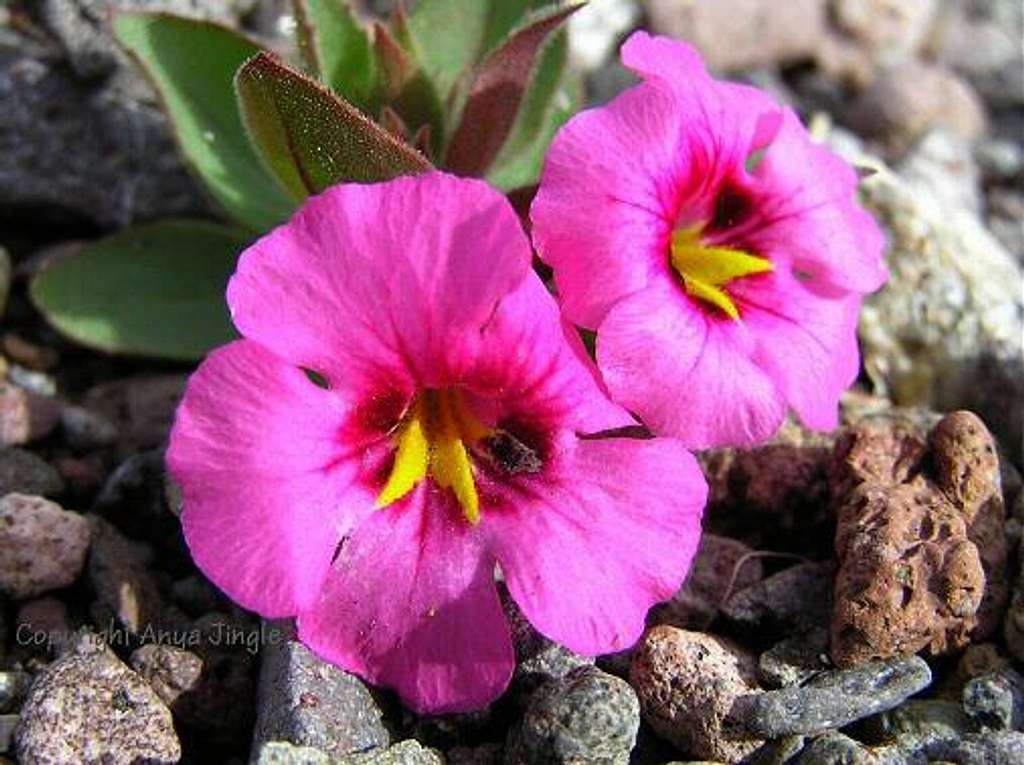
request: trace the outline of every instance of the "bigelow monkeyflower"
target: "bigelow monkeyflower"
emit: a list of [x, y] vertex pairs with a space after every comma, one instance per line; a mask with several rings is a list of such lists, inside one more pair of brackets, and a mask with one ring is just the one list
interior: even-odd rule
[[755, 88], [712, 80], [695, 50], [686, 44], [637, 32], [622, 47], [622, 62], [644, 79], [607, 105], [578, 114], [555, 137], [531, 211], [534, 241], [542, 258], [553, 267], [562, 307], [572, 321], [597, 332], [596, 360], [613, 399], [635, 413], [656, 433], [680, 437], [691, 447], [753, 444], [772, 436], [791, 407], [809, 428], [835, 428], [839, 396], [856, 378], [859, 362], [855, 328], [862, 296], [879, 288], [888, 276], [880, 256], [884, 240], [873, 218], [856, 203], [857, 175], [845, 161], [813, 142], [795, 114]]
[[227, 291], [234, 323], [245, 338], [212, 352], [191, 379], [173, 429], [167, 462], [183, 489], [184, 536], [200, 569], [242, 606], [268, 617], [297, 616], [298, 637], [321, 656], [378, 684], [394, 688], [412, 708], [424, 712], [467, 710], [487, 704], [507, 686], [515, 663], [509, 630], [495, 587], [496, 562], [519, 608], [541, 633], [580, 653], [595, 654], [625, 648], [640, 636], [647, 608], [677, 591], [698, 542], [706, 485], [692, 456], [675, 440], [592, 437], [596, 433], [632, 424], [631, 416], [607, 399], [576, 335], [562, 323], [556, 304], [531, 269], [531, 250], [515, 215], [503, 196], [481, 182], [433, 173], [375, 185], [339, 185], [308, 201], [292, 220], [258, 241], [243, 254]]

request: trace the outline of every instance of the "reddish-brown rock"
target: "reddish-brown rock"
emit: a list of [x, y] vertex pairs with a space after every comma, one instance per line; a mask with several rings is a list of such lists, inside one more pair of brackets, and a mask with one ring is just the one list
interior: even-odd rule
[[870, 660], [910, 655], [925, 649], [934, 655], [952, 652], [993, 632], [998, 622], [998, 610], [1006, 595], [1006, 550], [998, 460], [993, 439], [977, 416], [967, 412], [954, 412], [941, 420], [927, 441], [915, 426], [892, 419], [866, 420], [848, 430], [837, 443], [830, 472], [830, 486], [838, 515], [835, 548], [839, 560], [831, 628], [831, 656], [838, 665], [847, 666]]
[[736, 699], [759, 690], [756, 680], [756, 659], [743, 649], [727, 640], [705, 633], [687, 631], [661, 625], [650, 630], [640, 642], [634, 655], [629, 679], [640, 700], [643, 717], [655, 732], [695, 758], [733, 762], [740, 761], [764, 742], [751, 737], [728, 716]]

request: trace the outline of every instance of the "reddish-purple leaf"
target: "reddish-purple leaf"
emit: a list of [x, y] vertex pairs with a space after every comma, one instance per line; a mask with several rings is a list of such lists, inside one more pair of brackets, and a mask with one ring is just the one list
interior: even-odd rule
[[448, 151], [446, 164], [449, 169], [464, 175], [483, 176], [490, 166], [510, 134], [528, 85], [538, 53], [550, 34], [558, 29], [570, 15], [581, 8], [583, 3], [546, 11], [534, 16], [523, 26], [509, 36], [502, 45], [486, 58], [478, 68], [470, 89], [460, 124], [456, 130]]

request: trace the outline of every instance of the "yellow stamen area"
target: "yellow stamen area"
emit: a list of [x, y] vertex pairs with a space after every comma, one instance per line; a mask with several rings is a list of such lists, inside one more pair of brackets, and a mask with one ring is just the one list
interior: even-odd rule
[[467, 445], [473, 445], [491, 432], [477, 420], [464, 404], [458, 392], [453, 390], [427, 390], [418, 396], [399, 431], [394, 465], [386, 483], [376, 501], [376, 508], [386, 507], [403, 497], [429, 475], [438, 486], [452, 490], [469, 522], [476, 525], [480, 518], [479, 500]]
[[729, 294], [722, 288], [735, 279], [754, 274], [769, 272], [774, 269], [771, 261], [734, 248], [704, 245], [701, 240], [699, 226], [675, 230], [672, 236], [670, 262], [681, 278], [688, 293], [717, 307], [734, 320], [739, 320], [739, 311]]

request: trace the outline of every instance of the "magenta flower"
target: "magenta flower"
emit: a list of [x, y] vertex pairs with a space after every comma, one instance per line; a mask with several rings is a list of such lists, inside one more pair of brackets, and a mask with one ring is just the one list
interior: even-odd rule
[[613, 399], [639, 415], [654, 432], [681, 437], [689, 446], [750, 445], [773, 435], [791, 407], [813, 429], [835, 428], [839, 394], [855, 380], [859, 366], [855, 324], [863, 295], [879, 288], [888, 277], [880, 256], [884, 240], [874, 221], [856, 202], [857, 175], [844, 161], [811, 141], [795, 114], [754, 88], [712, 80], [695, 51], [685, 44], [637, 32], [622, 46], [622, 61], [645, 80], [603, 107], [579, 114], [562, 129], [552, 145], [532, 212], [534, 239], [542, 258], [553, 267], [564, 311], [571, 320], [597, 332], [597, 362]]
[[511, 595], [539, 632], [583, 654], [624, 649], [640, 636], [647, 608], [674, 593], [684, 577], [697, 544], [706, 486], [693, 458], [676, 440], [583, 437], [634, 422], [606, 398], [576, 336], [562, 324], [556, 304], [530, 269], [531, 252], [520, 224], [505, 198], [482, 183], [437, 173], [376, 185], [335, 187], [310, 200], [291, 222], [264, 237], [244, 253], [227, 292], [234, 322], [245, 338], [213, 352], [192, 377], [177, 416], [167, 457], [184, 492], [184, 535], [200, 568], [238, 603], [267, 617], [297, 616], [299, 638], [321, 656], [372, 681], [396, 689], [409, 705], [422, 712], [460, 711], [485, 705], [505, 689], [515, 665], [510, 635], [495, 587], [495, 565], [499, 565]]

